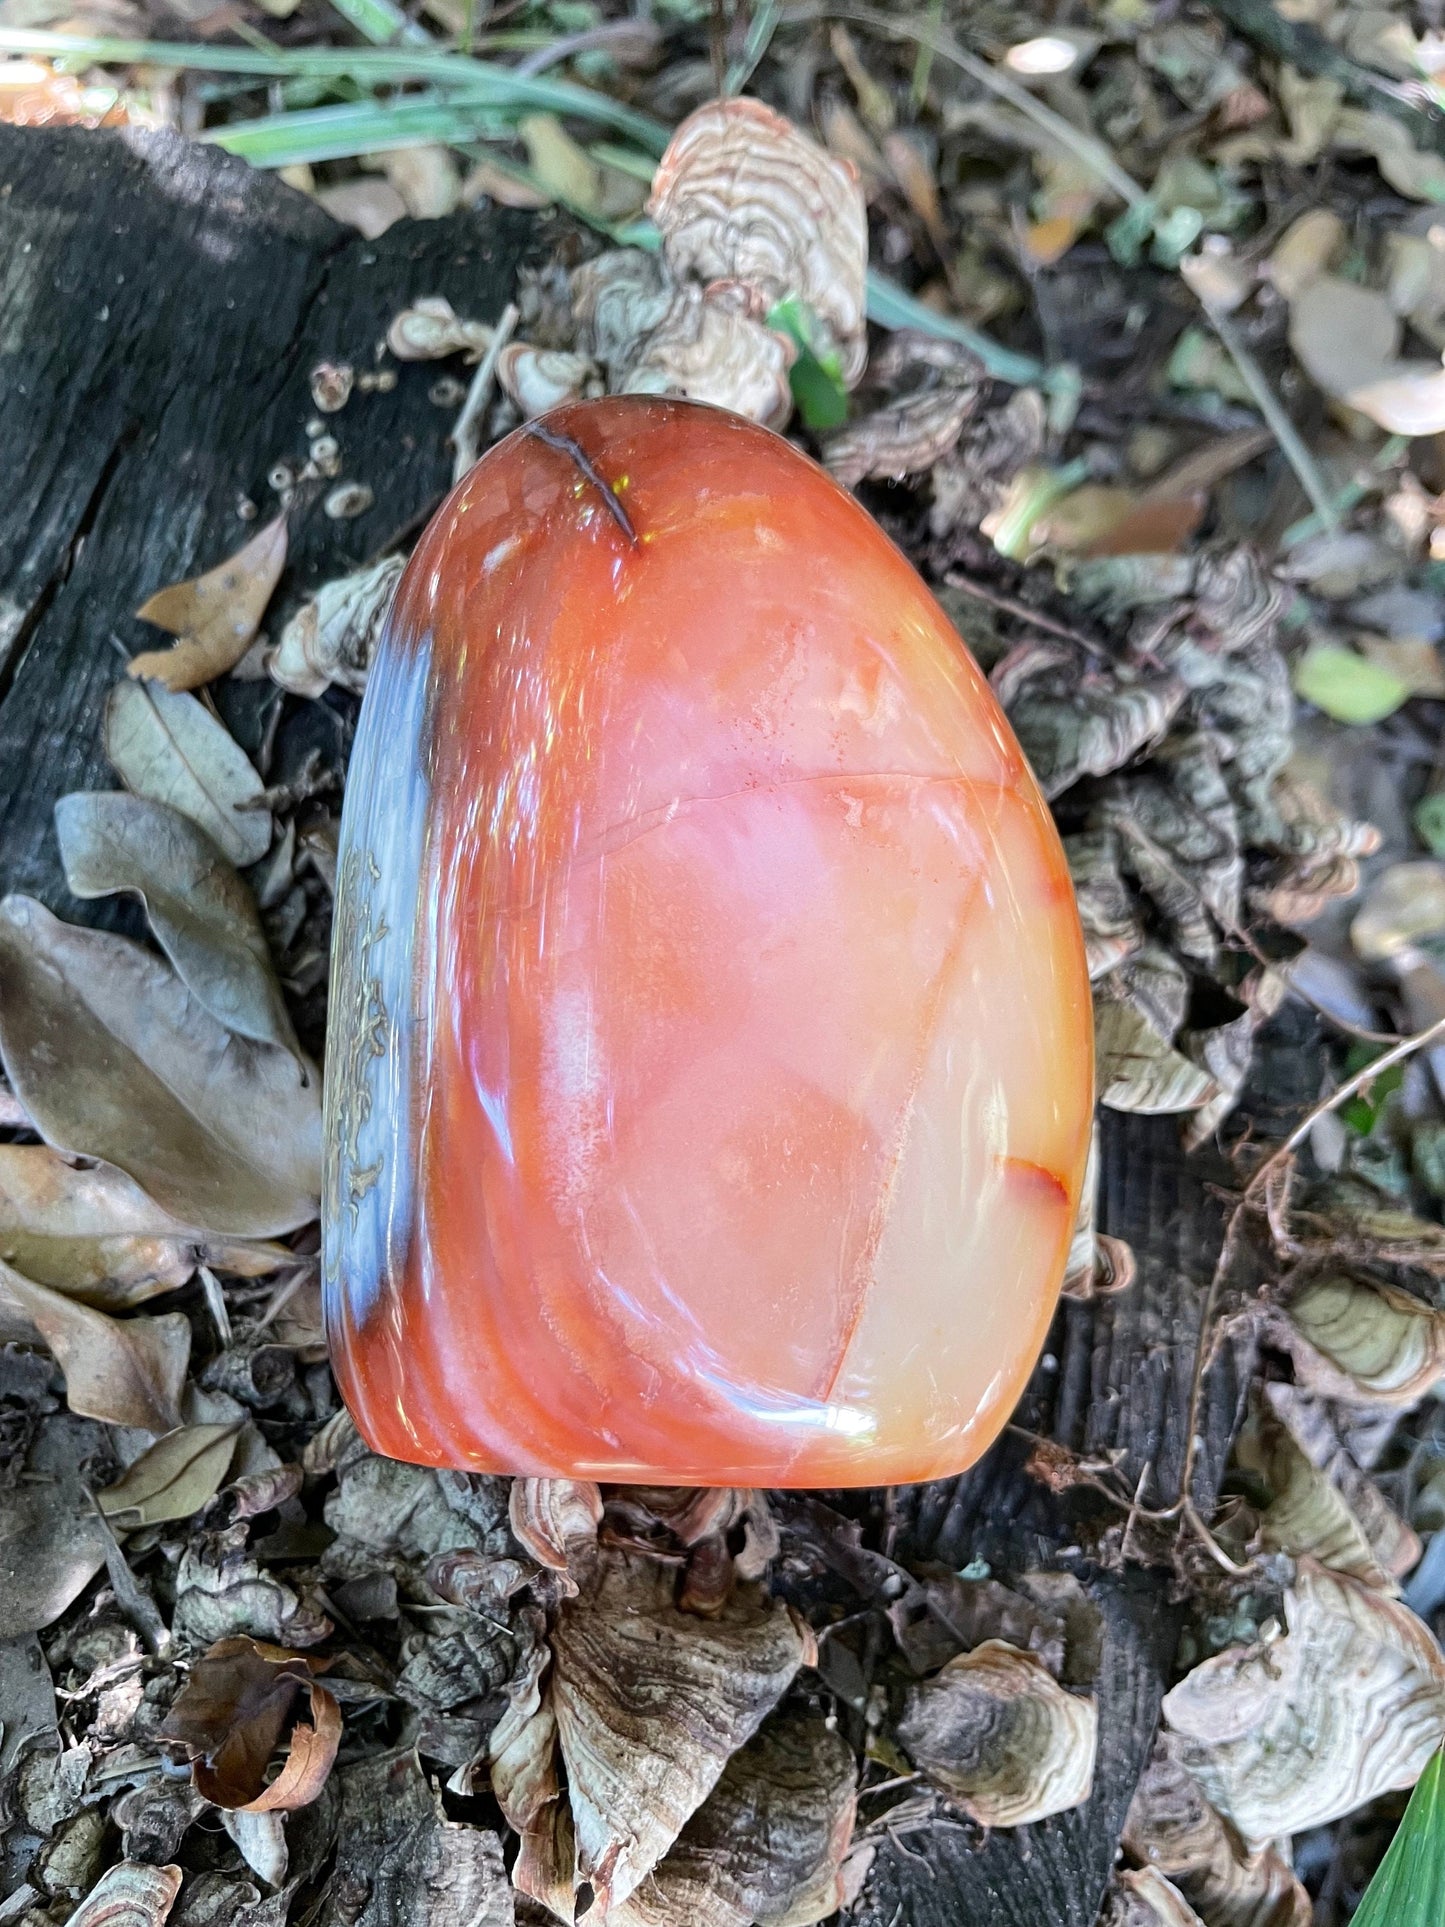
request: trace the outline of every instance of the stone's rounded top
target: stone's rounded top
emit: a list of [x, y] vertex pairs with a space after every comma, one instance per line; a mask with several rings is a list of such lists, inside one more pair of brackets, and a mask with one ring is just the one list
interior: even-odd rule
[[988, 687], [916, 573], [854, 500], [779, 436], [695, 403], [619, 398], [562, 407], [490, 451], [446, 502], [410, 561], [367, 689], [343, 819], [328, 1084], [327, 1306], [338, 1376], [361, 1429], [381, 1451], [434, 1464], [669, 1484], [867, 1484], [939, 1476], [970, 1464], [998, 1432], [1037, 1353], [1056, 1299], [1081, 1184], [1093, 1099], [1088, 986], [1071, 886], [1053, 825]]

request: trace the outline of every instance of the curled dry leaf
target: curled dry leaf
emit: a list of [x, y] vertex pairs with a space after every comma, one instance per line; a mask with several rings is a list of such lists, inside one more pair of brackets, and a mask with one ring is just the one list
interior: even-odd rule
[[1161, 1750], [1140, 1777], [1125, 1823], [1123, 1843], [1132, 1855], [1169, 1880], [1213, 1927], [1310, 1927], [1314, 1912], [1309, 1896], [1295, 1876], [1288, 1859], [1272, 1844], [1251, 1853], [1205, 1798], [1201, 1789], [1185, 1769]]
[[953, 450], [966, 424], [977, 411], [984, 386], [984, 367], [967, 349], [902, 332], [893, 336], [875, 359], [873, 379], [892, 387], [894, 380], [914, 391], [899, 394], [881, 408], [857, 420], [829, 439], [825, 452], [826, 466], [847, 487], [866, 479], [900, 479], [929, 470]]
[[1217, 1095], [1220, 1087], [1213, 1073], [1173, 1046], [1182, 1017], [1187, 986], [1183, 971], [1164, 951], [1148, 945], [1137, 957], [1112, 971], [1096, 985], [1094, 998], [1098, 1101], [1111, 1109], [1156, 1114], [1195, 1111]]
[[219, 849], [195, 823], [167, 805], [119, 792], [83, 792], [61, 797], [55, 807], [56, 830], [69, 889], [85, 901], [129, 890], [142, 897], [154, 935], [191, 992], [212, 1016], [236, 1034], [300, 1055], [253, 897]]
[[256, 1811], [245, 1809], [221, 1810], [222, 1824], [249, 1867], [269, 1886], [278, 1887], [284, 1882], [289, 1863], [289, 1851], [286, 1839], [284, 1817], [280, 1812]]
[[1097, 1710], [1094, 1701], [1065, 1691], [1037, 1659], [999, 1640], [990, 1640], [950, 1661], [935, 1678], [910, 1687], [896, 1736], [908, 1756], [983, 1826], [1020, 1826], [1081, 1804], [1091, 1793], [1097, 1741]]
[[272, 825], [260, 777], [220, 722], [196, 697], [160, 685], [126, 681], [117, 685], [108, 699], [105, 720], [105, 753], [130, 792], [170, 806], [199, 825], [232, 863], [242, 867], [259, 860], [270, 845]]
[[116, 1319], [25, 1278], [8, 1266], [0, 1265], [0, 1297], [13, 1302], [32, 1321], [65, 1375], [67, 1402], [74, 1413], [154, 1433], [166, 1433], [180, 1423], [179, 1400], [189, 1359], [191, 1335], [189, 1322], [182, 1313]]
[[1084, 937], [1090, 979], [1096, 980], [1137, 953], [1144, 943], [1143, 919], [1121, 872], [1122, 853], [1117, 831], [1108, 828], [1081, 832], [1064, 838], [1064, 846], [1074, 886]]
[[498, 384], [528, 420], [577, 397], [600, 392], [600, 372], [589, 356], [563, 350], [538, 348], [527, 343], [513, 342], [502, 349], [497, 361]]
[[1293, 1385], [1268, 1381], [1263, 1388], [1265, 1401], [1297, 1447], [1339, 1492], [1364, 1534], [1375, 1561], [1392, 1582], [1400, 1579], [1418, 1563], [1422, 1548], [1419, 1537], [1385, 1499], [1377, 1484], [1359, 1464], [1342, 1437], [1331, 1407]]
[[[335, 1699], [313, 1676], [323, 1662], [239, 1636], [217, 1642], [193, 1665], [188, 1681], [160, 1729], [160, 1737], [183, 1747], [192, 1759], [196, 1790], [218, 1807], [255, 1813], [292, 1811], [317, 1798], [334, 1762], [341, 1735], [341, 1712]], [[267, 1765], [291, 1722], [303, 1688], [309, 1696], [310, 1721], [298, 1719], [291, 1725], [285, 1761], [275, 1781], [265, 1782]]]
[[1342, 1274], [1311, 1279], [1291, 1300], [1283, 1317], [1276, 1315], [1270, 1320], [1270, 1332], [1292, 1353], [1300, 1383], [1319, 1394], [1349, 1401], [1407, 1405], [1422, 1395], [1445, 1373], [1445, 1315], [1397, 1288], [1367, 1283]]
[[440, 295], [422, 298], [394, 318], [387, 332], [387, 347], [400, 360], [428, 360], [445, 358], [457, 352], [465, 353], [470, 361], [479, 362], [490, 347], [494, 330], [489, 325], [459, 318], [448, 301]]
[[[1338, 1486], [1327, 1467], [1318, 1465], [1294, 1434], [1286, 1418], [1296, 1407], [1294, 1397], [1282, 1406], [1268, 1400], [1241, 1430], [1235, 1448], [1238, 1463], [1261, 1476], [1271, 1497], [1258, 1522], [1260, 1544], [1299, 1557], [1306, 1556], [1388, 1593], [1397, 1593], [1397, 1569], [1402, 1558], [1410, 1565], [1419, 1554], [1419, 1542], [1376, 1493], [1367, 1514], [1378, 1530], [1383, 1527], [1390, 1566], [1384, 1564], [1364, 1520], [1352, 1508], [1348, 1494], [1358, 1496], [1374, 1489], [1337, 1442], [1331, 1458], [1343, 1481]], [[1341, 1486], [1349, 1471], [1354, 1471], [1345, 1490]], [[1271, 1388], [1294, 1395], [1294, 1387]]]
[[1126, 1290], [1133, 1284], [1136, 1266], [1132, 1248], [1124, 1241], [1096, 1231], [1096, 1215], [1098, 1183], [1099, 1137], [1097, 1123], [1092, 1135], [1080, 1205], [1066, 1266], [1063, 1293], [1080, 1302]]
[[291, 1257], [284, 1247], [262, 1243], [230, 1243], [208, 1240], [163, 1211], [127, 1175], [107, 1164], [76, 1166], [43, 1145], [0, 1144], [0, 1258], [31, 1279], [107, 1311], [125, 1310], [157, 1294], [180, 1287], [192, 1274], [197, 1260], [251, 1276], [263, 1276]]
[[1180, 1889], [1154, 1867], [1117, 1872], [1107, 1892], [1098, 1927], [1206, 1927], [1188, 1903]]
[[370, 660], [405, 563], [402, 557], [388, 557], [375, 565], [324, 585], [283, 628], [278, 646], [267, 658], [267, 671], [280, 686], [306, 698], [317, 698], [332, 684], [358, 694], [364, 690]]
[[149, 598], [136, 612], [139, 617], [180, 638], [170, 649], [138, 654], [128, 665], [129, 676], [156, 680], [172, 691], [191, 690], [231, 670], [249, 648], [284, 567], [287, 553], [287, 526], [284, 514], [260, 529], [242, 549], [206, 574], [165, 588]]
[[825, 151], [782, 116], [754, 99], [733, 98], [705, 104], [679, 125], [656, 171], [648, 211], [661, 233], [664, 259], [675, 277], [709, 287], [717, 283], [740, 284], [751, 312], [760, 318], [788, 296], [799, 297], [827, 329], [842, 356], [845, 381], [851, 386], [861, 375], [866, 359], [865, 305], [868, 240], [866, 209], [857, 169]]
[[660, 1561], [615, 1553], [602, 1560], [593, 1584], [561, 1608], [552, 1635], [553, 1668], [550, 1699], [567, 1776], [578, 1880], [590, 1883], [603, 1910], [626, 1899], [671, 1847], [686, 1822], [712, 1791], [731, 1755], [753, 1735], [806, 1658], [805, 1637], [789, 1613], [750, 1589], [738, 1588], [720, 1612], [706, 1619], [680, 1611], [674, 1601], [674, 1569]]
[[185, 1426], [166, 1434], [131, 1464], [119, 1482], [95, 1494], [101, 1510], [120, 1531], [193, 1516], [221, 1488], [233, 1457], [242, 1422], [236, 1422]]
[[598, 1528], [604, 1514], [599, 1486], [592, 1481], [540, 1478], [516, 1478], [512, 1483], [509, 1498], [509, 1520], [513, 1536], [540, 1565], [565, 1576], [564, 1584], [569, 1597], [577, 1592], [576, 1574], [585, 1573], [595, 1563]]
[[1209, 1801], [1252, 1846], [1327, 1823], [1391, 1789], [1412, 1785], [1445, 1733], [1445, 1660], [1430, 1630], [1401, 1603], [1305, 1559], [1284, 1602], [1288, 1633], [1266, 1645], [1234, 1647], [1202, 1663], [1164, 1698], [1170, 1754], [1196, 1779]]
[[69, 1927], [163, 1927], [169, 1916], [183, 1879], [181, 1867], [174, 1865], [156, 1866], [128, 1859], [109, 1868], [69, 1918]]
[[234, 1036], [213, 1018], [166, 966], [128, 939], [65, 925], [32, 899], [15, 896], [0, 902], [0, 1048], [9, 1079], [47, 1139], [63, 1151], [103, 1158], [127, 1172], [165, 1209], [187, 1223], [252, 1238], [289, 1230], [315, 1217], [320, 1185], [319, 1078], [287, 1053]]
[[730, 298], [708, 298], [695, 285], [680, 286], [662, 323], [648, 336], [641, 353], [620, 384], [620, 393], [675, 394], [728, 409], [775, 428], [785, 424], [793, 402], [787, 374], [796, 351], [784, 335], [765, 326]]
[[1121, 767], [1164, 735], [1187, 694], [1185, 685], [1174, 676], [1143, 678], [1137, 681], [1111, 683], [1086, 674], [1082, 678], [1072, 652], [1055, 644], [1024, 643], [1007, 655], [990, 677], [1046, 796], [1054, 799], [1085, 775], [1103, 776]]
[[851, 1841], [856, 1801], [854, 1756], [845, 1741], [818, 1716], [797, 1710], [772, 1715], [750, 1742], [732, 1756], [708, 1799], [686, 1824], [668, 1855], [607, 1918], [622, 1927], [805, 1927], [834, 1913], [847, 1899], [841, 1867]]

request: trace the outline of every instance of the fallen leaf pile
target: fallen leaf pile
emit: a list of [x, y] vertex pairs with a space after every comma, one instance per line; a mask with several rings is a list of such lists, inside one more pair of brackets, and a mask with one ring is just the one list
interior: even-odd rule
[[[1028, 1864], [1121, 1812], [1104, 1581], [1167, 1587], [1184, 1629], [1155, 1749], [1136, 1787], [1100, 1919], [1109, 1927], [1308, 1927], [1339, 1927], [1408, 1787], [1445, 1740], [1445, 1406], [1445, 1047], [1371, 1077], [1381, 1039], [1445, 1017], [1445, 787], [1438, 751], [1445, 613], [1445, 248], [1436, 214], [1445, 179], [1409, 89], [1443, 87], [1438, 39], [1398, 12], [1334, 4], [1270, 10], [1280, 42], [1256, 49], [1239, 5], [836, 20], [670, 2], [643, 17], [557, 3], [504, 24], [528, 99], [452, 146], [379, 135], [356, 173], [341, 126], [447, 103], [311, 82], [201, 90], [165, 62], [77, 80], [32, 61], [0, 87], [0, 119], [154, 119], [338, 146], [288, 176], [366, 234], [480, 203], [570, 210], [497, 318], [419, 284], [407, 305], [296, 377], [296, 433], [245, 516], [135, 612], [175, 641], [135, 654], [108, 697], [103, 742], [119, 788], [62, 797], [54, 826], [66, 886], [100, 929], [12, 895], [0, 910], [0, 1922], [29, 1927], [538, 1927], [793, 1927], [875, 1908], [869, 1866], [929, 1829], [985, 1854], [1002, 1829]], [[805, 1494], [686, 1492], [438, 1472], [374, 1456], [341, 1408], [326, 1362], [317, 1273], [322, 1021], [344, 749], [405, 554], [358, 550], [313, 574], [314, 535], [376, 504], [385, 478], [350, 467], [364, 397], [420, 381], [459, 469], [509, 429], [576, 395], [677, 393], [790, 429], [918, 561], [992, 681], [1060, 823], [1085, 929], [1105, 1108], [1177, 1116], [1187, 1144], [1255, 1147], [1230, 1116], [1272, 1035], [1313, 1005], [1345, 1041], [1308, 1053], [1308, 1076], [1360, 1089], [1313, 1120], [1305, 1160], [1258, 1200], [1259, 1274], [1219, 1297], [1225, 1331], [1254, 1357], [1222, 1504], [1208, 1520], [1154, 1511], [1150, 1487], [1040, 1439], [1029, 1462], [1069, 1524], [1006, 1568], [918, 1565], [882, 1505], [858, 1519]], [[472, 24], [452, 0], [319, 13], [311, 0], [247, 0], [233, 24], [283, 62], [354, 30], [440, 60]], [[1095, 1224], [1098, 1143], [1065, 1286], [1074, 1301], [1175, 1289]], [[83, 0], [69, 26], [144, 31], [149, 0]], [[588, 87], [626, 119], [586, 136]], [[0, 0], [0, 31], [36, 24], [19, 0]], [[1064, 1311], [1107, 1334], [1112, 1305]]]

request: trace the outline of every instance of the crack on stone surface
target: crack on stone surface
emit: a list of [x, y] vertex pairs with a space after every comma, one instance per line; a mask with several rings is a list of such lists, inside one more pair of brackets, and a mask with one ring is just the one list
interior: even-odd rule
[[532, 438], [568, 458], [591, 486], [600, 493], [608, 510], [634, 548], [639, 546], [638, 534], [620, 499], [600, 474], [578, 442], [571, 437], [555, 433], [534, 422], [527, 425], [525, 432]]

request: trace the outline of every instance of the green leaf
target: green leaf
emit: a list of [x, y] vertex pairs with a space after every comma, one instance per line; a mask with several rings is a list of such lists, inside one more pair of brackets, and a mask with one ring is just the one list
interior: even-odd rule
[[790, 387], [805, 425], [814, 431], [838, 428], [847, 420], [848, 402], [841, 357], [809, 307], [792, 295], [774, 306], [767, 318], [767, 326], [790, 337], [798, 352], [790, 373]]
[[1143, 257], [1144, 250], [1154, 231], [1157, 210], [1151, 199], [1130, 204], [1105, 230], [1104, 239], [1116, 263], [1124, 267], [1138, 266]]
[[1445, 857], [1445, 791], [1438, 791], [1424, 797], [1416, 804], [1413, 814], [1414, 826], [1423, 843], [1437, 856]]
[[1310, 647], [1296, 665], [1293, 680], [1297, 693], [1336, 721], [1356, 725], [1369, 725], [1391, 715], [1410, 697], [1410, 686], [1404, 679], [1342, 645], [1321, 643]]
[[1417, 1783], [1406, 1812], [1384, 1858], [1353, 1918], [1352, 1927], [1437, 1927], [1445, 1917], [1445, 1752], [1436, 1752]]

